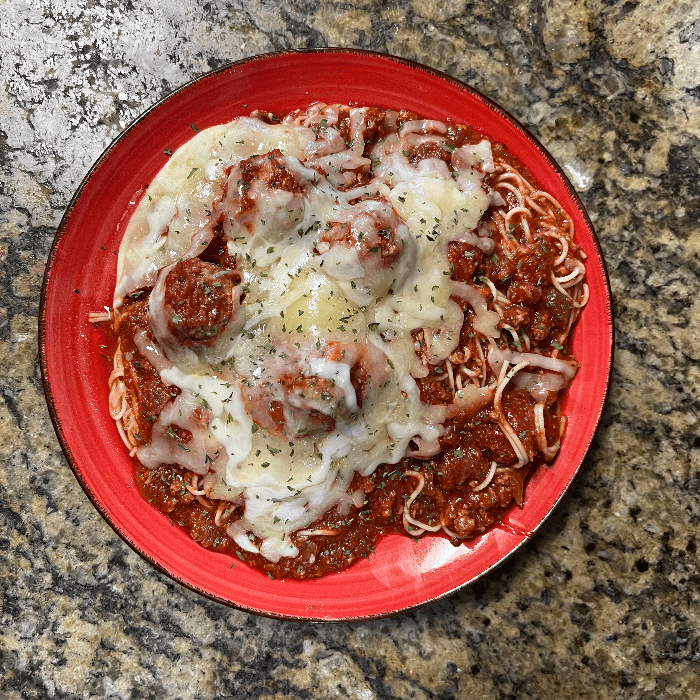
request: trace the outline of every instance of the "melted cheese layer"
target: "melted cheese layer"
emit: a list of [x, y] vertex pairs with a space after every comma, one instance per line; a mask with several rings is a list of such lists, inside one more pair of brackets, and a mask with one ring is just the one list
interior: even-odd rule
[[[245, 502], [245, 517], [228, 528], [229, 535], [242, 547], [273, 560], [298, 554], [288, 535], [313, 523], [334, 507], [361, 500], [361, 494], [347, 493], [355, 471], [368, 476], [382, 463], [396, 463], [406, 455], [411, 440], [435, 442], [441, 433], [446, 409], [422, 404], [414, 377], [427, 373], [415, 353], [412, 332], [424, 328], [430, 363], [439, 364], [456, 348], [463, 319], [461, 308], [449, 299], [455, 291], [446, 257], [448, 241], [473, 236], [490, 200], [474, 162], [490, 162], [489, 142], [459, 150], [451, 171], [443, 161], [428, 158], [413, 166], [391, 137], [373, 147], [370, 159], [362, 157], [361, 112], [351, 108], [354, 140], [349, 146], [337, 135], [287, 121], [272, 125], [248, 117], [204, 130], [179, 149], [151, 184], [131, 220], [120, 249], [115, 308], [131, 290], [157, 284], [173, 262], [195, 256], [213, 239], [215, 223], [222, 221], [229, 253], [237, 259], [245, 295], [239, 324], [216, 347], [179, 352], [165, 341], [158, 350], [160, 379], [182, 391], [165, 409], [154, 426], [153, 441], [136, 452], [143, 464], [176, 463], [204, 476], [204, 489], [211, 498]], [[276, 150], [282, 154], [278, 162], [299, 184], [295, 193], [271, 186], [262, 179], [247, 184], [253, 207], [242, 216], [232, 194], [240, 182], [242, 161]], [[167, 325], [159, 295], [152, 295], [148, 317], [155, 335]], [[193, 439], [177, 450], [168, 432], [172, 424], [191, 431]], [[372, 181], [350, 190], [356, 174], [372, 163]], [[363, 396], [359, 397], [350, 375], [357, 366], [364, 370]], [[406, 123], [402, 131], [419, 140], [427, 122]], [[333, 131], [335, 109], [327, 108], [327, 131]], [[444, 123], [429, 122], [433, 131], [444, 133]]]

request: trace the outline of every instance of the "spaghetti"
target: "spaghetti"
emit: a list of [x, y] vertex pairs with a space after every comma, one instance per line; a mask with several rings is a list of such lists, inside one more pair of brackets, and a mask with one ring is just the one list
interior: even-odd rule
[[154, 181], [132, 220], [122, 245], [114, 308], [91, 318], [111, 323], [119, 340], [109, 381], [109, 408], [129, 453], [136, 458], [137, 483], [144, 496], [204, 546], [235, 555], [274, 576], [313, 577], [344, 568], [371, 552], [378, 537], [389, 530], [416, 536], [440, 532], [458, 543], [498, 523], [513, 502], [522, 506], [525, 478], [539, 463], [555, 458], [566, 425], [559, 401], [579, 367], [568, 349], [571, 330], [588, 297], [583, 253], [575, 242], [572, 220], [552, 196], [541, 190], [507, 151], [464, 125], [422, 119], [409, 112], [321, 104], [281, 117], [262, 112], [198, 134]]

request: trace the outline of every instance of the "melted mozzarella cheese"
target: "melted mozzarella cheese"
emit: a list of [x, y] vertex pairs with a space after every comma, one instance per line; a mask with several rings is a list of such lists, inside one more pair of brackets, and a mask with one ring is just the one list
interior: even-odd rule
[[[460, 150], [452, 171], [436, 158], [410, 165], [395, 137], [372, 150], [374, 180], [364, 186], [342, 191], [355, 180], [342, 174], [350, 168], [368, 168], [370, 161], [361, 155], [362, 110], [351, 109], [355, 149], [351, 150], [331, 127], [319, 131], [289, 123], [270, 125], [248, 117], [202, 131], [177, 151], [153, 181], [131, 221], [121, 246], [115, 306], [131, 291], [157, 282], [172, 263], [197, 254], [213, 235], [215, 210], [226, 214], [223, 224], [230, 254], [237, 259], [245, 297], [235, 329], [215, 351], [203, 349], [173, 350], [158, 317], [158, 284], [149, 317], [162, 348], [147, 347], [164, 383], [179, 387], [181, 394], [158, 416], [152, 443], [137, 450], [143, 464], [176, 463], [204, 476], [204, 488], [210, 497], [245, 503], [244, 518], [228, 526], [228, 533], [242, 548], [273, 560], [298, 554], [288, 535], [313, 523], [334, 507], [347, 508], [362, 497], [348, 492], [354, 473], [369, 475], [382, 463], [395, 464], [407, 454], [412, 440], [424, 446], [436, 446], [447, 410], [422, 404], [415, 378], [428, 373], [415, 353], [412, 332], [424, 328], [429, 363], [444, 361], [457, 345], [464, 314], [450, 298], [455, 291], [445, 253], [448, 240], [477, 238], [473, 233], [490, 201], [474, 163], [489, 161], [488, 143]], [[243, 214], [226, 200], [227, 184], [244, 158], [281, 150], [284, 166], [296, 177], [303, 194], [268, 187], [262, 179], [250, 184], [254, 209]], [[361, 238], [383, 228], [376, 221], [389, 221], [401, 248], [397, 259], [388, 266], [367, 263], [360, 253]], [[322, 233], [341, 223], [353, 226], [358, 246], [321, 240]], [[351, 370], [359, 361], [370, 378], [360, 399], [351, 380]], [[445, 133], [440, 122], [408, 122], [403, 130], [413, 138], [428, 128]], [[185, 444], [171, 440], [172, 425], [191, 431], [193, 439]], [[476, 307], [480, 301], [468, 290], [456, 289]], [[494, 322], [478, 307], [479, 320]]]
[[309, 362], [309, 371], [312, 376], [316, 376], [330, 380], [344, 392], [346, 405], [352, 413], [358, 413], [358, 403], [355, 389], [350, 379], [350, 366], [345, 363], [328, 360], [320, 358], [311, 358]]
[[315, 139], [313, 130], [302, 127], [289, 127], [282, 125], [269, 125], [257, 119], [241, 118], [228, 124], [212, 127], [199, 132], [176, 151], [150, 184], [129, 223], [120, 247], [114, 302], [115, 307], [120, 305], [126, 293], [153, 283], [159, 269], [180, 259], [197, 255], [213, 236], [211, 217], [214, 201], [221, 196], [226, 179], [226, 169], [245, 158], [278, 149], [291, 156], [301, 156], [306, 146]]

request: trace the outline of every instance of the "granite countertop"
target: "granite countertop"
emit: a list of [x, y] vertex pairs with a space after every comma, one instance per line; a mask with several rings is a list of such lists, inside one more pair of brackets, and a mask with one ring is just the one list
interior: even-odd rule
[[[684, 699], [700, 697], [700, 584], [696, 551], [700, 513], [700, 364], [700, 6], [690, 0], [554, 0], [395, 2], [384, 0], [172, 3], [161, 0], [121, 3], [110, 0], [4, 0], [0, 28], [0, 283], [0, 697], [4, 700], [47, 698], [413, 698], [489, 698]], [[37, 313], [44, 265], [64, 209], [91, 164], [114, 137], [146, 107], [190, 79], [233, 60], [273, 50], [318, 46], [363, 47], [417, 60], [467, 82], [499, 102], [533, 131], [566, 170], [592, 216], [607, 260], [616, 309], [616, 353], [611, 394], [594, 448], [561, 506], [527, 546], [481, 581], [425, 608], [382, 621], [321, 626], [264, 619], [202, 599], [150, 567], [117, 537], [80, 490], [55, 438], [44, 399], [37, 355]]]

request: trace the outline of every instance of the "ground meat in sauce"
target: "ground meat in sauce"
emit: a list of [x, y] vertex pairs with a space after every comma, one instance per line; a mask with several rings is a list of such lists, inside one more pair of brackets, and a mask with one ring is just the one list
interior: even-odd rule
[[414, 164], [426, 159], [438, 159], [448, 163], [450, 162], [452, 148], [448, 149], [438, 142], [430, 142], [420, 144], [411, 150], [409, 156], [409, 161]]
[[[431, 525], [442, 522], [448, 530], [460, 538], [476, 536], [500, 521], [511, 503], [523, 504], [524, 485], [532, 466], [498, 472], [486, 489], [473, 491], [485, 479], [492, 463], [513, 464], [518, 460], [510, 443], [500, 428], [496, 412], [491, 405], [481, 410], [459, 414], [447, 420], [438, 455], [425, 459], [406, 457], [395, 465], [381, 465], [370, 477], [355, 476], [349, 491], [363, 490], [365, 503], [342, 516], [333, 510], [308, 529], [335, 531], [335, 535], [290, 536], [301, 552], [296, 559], [281, 559], [277, 564], [240, 549], [226, 534], [226, 525], [242, 516], [242, 506], [193, 495], [188, 488], [191, 474], [178, 466], [164, 465], [152, 471], [137, 463], [136, 481], [143, 496], [204, 547], [232, 555], [259, 568], [275, 578], [312, 578], [346, 568], [360, 558], [372, 556], [377, 539], [385, 532], [406, 533], [403, 513], [421, 475], [425, 485], [411, 512], [413, 519]], [[481, 249], [465, 242], [451, 242], [446, 249], [453, 279], [474, 284], [480, 275], [487, 275], [507, 298], [499, 328], [525, 329], [533, 343], [545, 343], [549, 337], [567, 327], [572, 304], [550, 283], [554, 256], [539, 237], [513, 261], [496, 248], [496, 256], [486, 256]], [[225, 273], [235, 268], [222, 238], [215, 238], [200, 258], [176, 265], [166, 292], [167, 304], [182, 311], [180, 320], [171, 329], [183, 342], [206, 343], [217, 334], [231, 316], [230, 299], [232, 286], [239, 283], [241, 277]], [[163, 384], [153, 366], [139, 354], [133, 339], [137, 331], [146, 329], [147, 288], [140, 299], [125, 303], [117, 327], [125, 360], [125, 379], [130, 395], [136, 397], [144, 441], [150, 440], [150, 423], [179, 390]], [[280, 160], [282, 154], [277, 150], [241, 162], [241, 178], [237, 184], [243, 212], [255, 206], [248, 194], [252, 182], [259, 179], [272, 188], [301, 193], [302, 187]], [[503, 412], [530, 456], [537, 454], [532, 398], [528, 392], [510, 387], [502, 395]], [[451, 150], [483, 139], [473, 128], [448, 122], [447, 148], [436, 142], [423, 143], [412, 150], [411, 159], [438, 158], [449, 164]], [[428, 376], [417, 380], [422, 401], [432, 404], [451, 404], [455, 391], [443, 367], [430, 367]], [[378, 253], [388, 267], [400, 254], [403, 244], [391, 230], [360, 248], [365, 254]], [[384, 109], [368, 108], [364, 133], [366, 156], [373, 142], [389, 134]], [[460, 299], [466, 318], [460, 336], [460, 347], [470, 351], [470, 361], [459, 349], [454, 362], [474, 362], [473, 310]], [[327, 241], [357, 244], [348, 224], [336, 223], [324, 234]], [[351, 380], [360, 402], [368, 384], [366, 365], [358, 362], [352, 369]], [[548, 436], [559, 427], [552, 395], [543, 412]], [[530, 174], [498, 144], [492, 144], [494, 157], [505, 160], [526, 177]], [[338, 127], [345, 139], [351, 138], [349, 110], [341, 111]], [[269, 412], [281, 430], [284, 422], [281, 405], [272, 403]], [[318, 429], [331, 431], [336, 421], [320, 413]], [[257, 111], [253, 115], [269, 124], [281, 121], [277, 116]], [[397, 115], [398, 126], [419, 117], [404, 110]], [[285, 386], [290, 392], [299, 390], [299, 378], [287, 377]], [[420, 347], [422, 331], [416, 331], [413, 338]]]
[[[479, 143], [484, 137], [478, 132], [468, 125], [458, 124], [448, 121], [447, 124], [447, 137], [449, 141], [455, 148], [459, 148], [464, 145], [470, 145]], [[498, 144], [492, 143], [492, 148], [495, 148]]]
[[457, 280], [464, 281], [471, 279], [480, 265], [483, 259], [483, 251], [479, 248], [467, 242], [455, 241], [451, 241], [447, 247], [447, 256], [452, 272], [452, 277]]
[[362, 135], [365, 142], [364, 156], [368, 156], [371, 148], [374, 142], [386, 137], [390, 130], [386, 123], [385, 116], [385, 112], [376, 107], [367, 107], [365, 114], [365, 128]]
[[522, 254], [515, 267], [509, 275], [511, 279], [507, 294], [510, 303], [518, 303], [535, 304], [541, 300], [545, 291], [549, 285], [549, 272], [552, 266], [552, 254], [545, 245], [544, 240], [540, 240], [527, 247], [526, 253]]
[[277, 115], [271, 112], [266, 111], [262, 110], [256, 110], [251, 113], [251, 117], [259, 120], [265, 123], [270, 124], [276, 124], [281, 123], [282, 119], [281, 115]]
[[146, 318], [148, 300], [143, 298], [151, 290], [140, 290], [138, 294], [131, 296], [137, 300], [128, 300], [122, 307], [116, 321], [115, 329], [120, 339], [120, 347], [124, 369], [124, 380], [127, 390], [127, 394], [135, 408], [139, 428], [138, 435], [144, 443], [150, 442], [153, 423], [167, 403], [181, 393], [177, 387], [167, 385], [161, 380], [158, 372], [146, 357], [141, 355], [134, 341], [135, 335], [141, 331], [145, 331], [149, 339], [153, 340]]
[[[441, 479], [445, 469], [455, 469], [437, 460], [419, 461], [408, 458], [395, 465], [381, 465], [371, 477], [355, 476], [351, 489], [362, 489], [366, 496], [364, 505], [342, 516], [333, 510], [310, 528], [320, 531], [333, 530], [335, 535], [291, 536], [301, 553], [297, 559], [284, 558], [275, 564], [261, 556], [240, 549], [226, 533], [226, 525], [242, 515], [241, 508], [226, 502], [212, 502], [202, 497], [198, 499], [188, 491], [189, 475], [184, 469], [165, 465], [152, 472], [137, 464], [136, 480], [140, 491], [145, 499], [168, 516], [173, 526], [181, 528], [203, 547], [229, 554], [266, 572], [273, 578], [313, 578], [344, 569], [361, 558], [370, 558], [380, 536], [391, 532], [405, 534], [403, 520], [404, 504], [415, 488], [416, 479], [404, 472], [420, 470], [426, 481], [419, 508], [413, 511], [416, 518], [430, 524], [438, 522], [441, 510], [449, 506], [448, 525], [459, 536], [476, 535], [500, 521], [507, 507], [514, 501], [521, 503], [527, 468], [497, 477], [489, 488], [475, 495], [466, 487], [453, 488], [448, 500], [441, 485], [433, 486], [434, 481]], [[472, 465], [466, 472], [479, 479], [479, 466]], [[215, 523], [216, 513], [219, 508], [223, 511], [219, 526]], [[471, 481], [465, 477], [463, 485]]]

